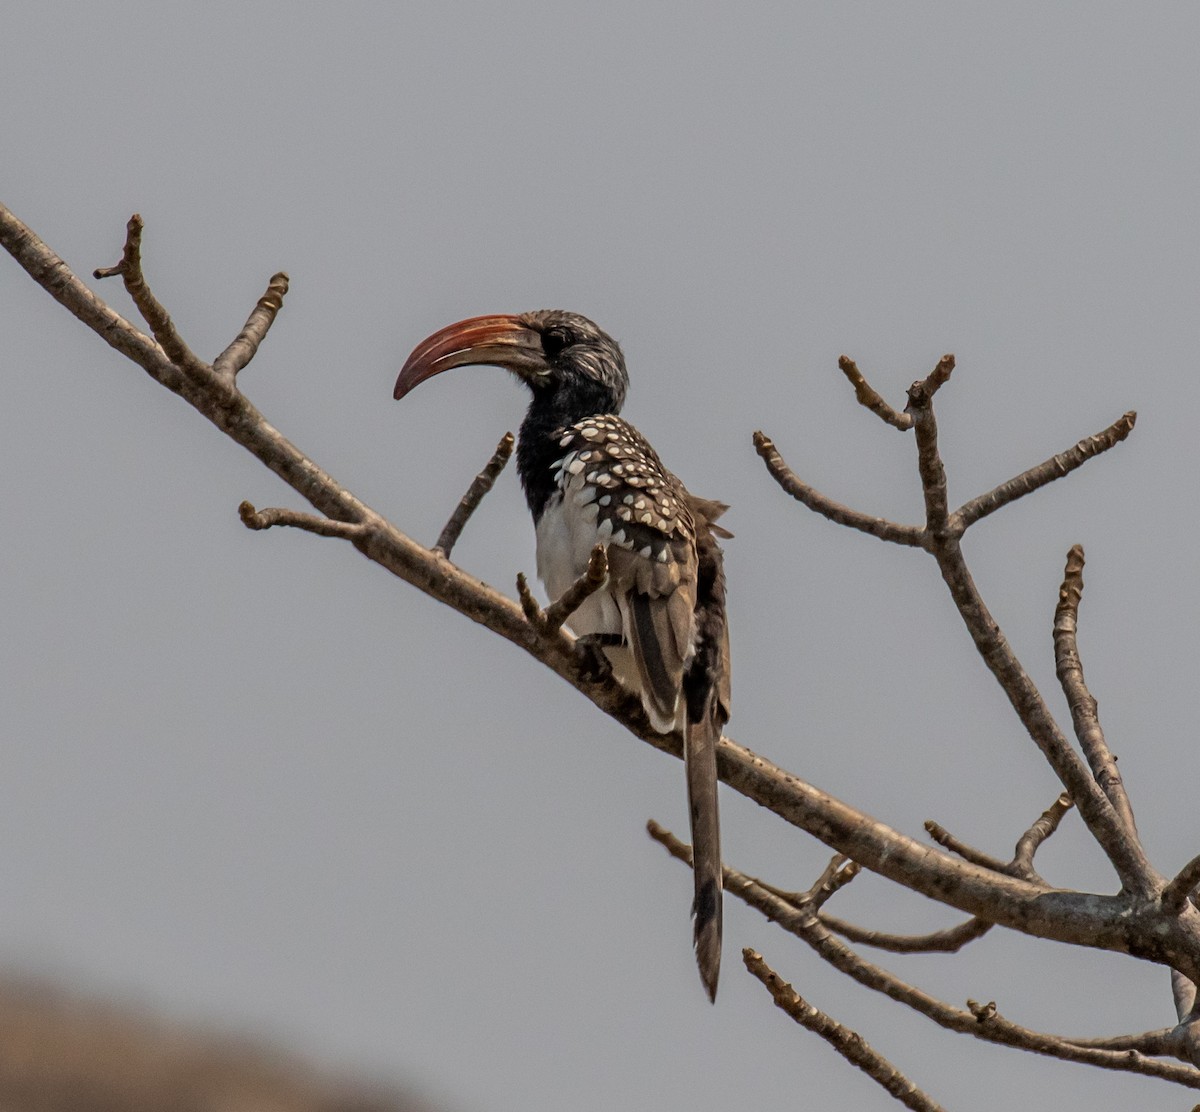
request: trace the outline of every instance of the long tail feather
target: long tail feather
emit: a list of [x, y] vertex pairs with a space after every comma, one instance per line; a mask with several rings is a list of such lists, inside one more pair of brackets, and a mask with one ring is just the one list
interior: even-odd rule
[[685, 760], [693, 855], [695, 895], [693, 906], [695, 950], [701, 978], [710, 1000], [715, 1001], [722, 949], [722, 872], [717, 785], [716, 747], [720, 730], [712, 716], [706, 715], [703, 722], [689, 722], [685, 731]]

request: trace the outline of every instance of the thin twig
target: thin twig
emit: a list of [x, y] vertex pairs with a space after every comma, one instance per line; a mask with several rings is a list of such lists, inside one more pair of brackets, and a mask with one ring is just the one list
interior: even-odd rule
[[933, 414], [932, 399], [938, 390], [948, 379], [955, 365], [953, 356], [947, 353], [926, 379], [914, 382], [909, 389], [906, 412], [913, 420], [918, 450], [918, 465], [926, 507], [926, 532], [935, 537], [946, 532], [948, 523], [947, 477], [937, 446], [937, 427]]
[[[1012, 862], [1005, 863], [968, 845], [955, 837], [936, 822], [927, 821], [925, 826], [931, 837], [945, 848], [980, 866], [1024, 879], [1044, 883], [1033, 867], [1033, 857], [1043, 842], [1054, 833], [1071, 804], [1065, 792], [1026, 830], [1018, 841]], [[900, 935], [865, 928], [823, 913], [821, 919], [828, 927], [852, 942], [898, 953], [956, 952], [964, 946], [986, 934], [995, 924], [990, 920], [976, 916], [952, 927], [921, 935]]]
[[238, 335], [213, 362], [213, 371], [230, 386], [234, 384], [237, 375], [253, 358], [280, 310], [289, 285], [288, 274], [279, 271], [270, 279], [266, 291], [258, 301]]
[[547, 631], [557, 631], [567, 620], [590, 596], [603, 587], [608, 577], [608, 567], [607, 552], [604, 545], [596, 544], [590, 554], [587, 569], [564, 593], [546, 609], [544, 620]]
[[825, 496], [798, 478], [785, 462], [770, 438], [760, 431], [755, 431], [753, 438], [756, 449], [773, 478], [790, 495], [824, 517], [838, 524], [850, 527], [889, 542], [912, 547], [923, 547], [923, 532], [920, 527], [895, 523], [882, 518], [870, 516], [851, 509]]
[[127, 234], [121, 261], [113, 267], [95, 269], [94, 277], [98, 279], [121, 275], [126, 289], [171, 363], [188, 374], [209, 369], [194, 353], [183, 340], [167, 312], [151, 291], [144, 278], [140, 253], [143, 222], [140, 214], [133, 214], [127, 224]]
[[491, 458], [482, 471], [478, 473], [444, 527], [432, 550], [448, 558], [464, 527], [507, 463], [513, 451], [514, 439], [512, 432], [507, 432], [500, 440]]
[[924, 828], [933, 840], [949, 851], [978, 866], [1004, 874], [1008, 874], [1008, 863], [975, 848], [957, 838], [934, 820], [925, 820]]
[[518, 573], [516, 580], [518, 595], [522, 611], [528, 623], [541, 633], [545, 630], [545, 615], [530, 587], [526, 576], [522, 573]]
[[966, 529], [974, 523], [1022, 497], [1074, 471], [1095, 456], [1107, 451], [1128, 437], [1136, 421], [1136, 412], [1129, 411], [1101, 432], [1079, 441], [1075, 446], [1050, 458], [964, 504], [952, 516], [960, 532]]
[[842, 919], [822, 913], [820, 917], [823, 924], [851, 942], [895, 953], [955, 953], [970, 943], [984, 936], [996, 925], [992, 922], [976, 917], [971, 918], [951, 927], [921, 935], [902, 935], [868, 929]]
[[1078, 614], [1083, 588], [1084, 549], [1075, 544], [1068, 554], [1054, 619], [1053, 636], [1056, 672], [1071, 711], [1074, 730], [1095, 779], [1128, 829], [1130, 838], [1136, 839], [1137, 834], [1133, 811], [1114, 757], [1109, 749], [1099, 721], [1097, 703], [1086, 684], [1077, 642]]
[[344, 522], [283, 508], [267, 508], [259, 511], [248, 501], [243, 501], [238, 507], [240, 519], [246, 527], [253, 530], [263, 530], [277, 526], [288, 526], [319, 535], [357, 541], [362, 541], [369, 531], [369, 526], [362, 522]]
[[1073, 806], [1070, 796], [1063, 792], [1042, 814], [1019, 839], [1015, 847], [1013, 860], [1009, 868], [1010, 874], [1028, 879], [1041, 879], [1033, 867], [1033, 859], [1038, 849], [1058, 828], [1063, 818]]
[[743, 952], [743, 959], [748, 971], [767, 988], [777, 1006], [799, 1024], [822, 1038], [850, 1063], [861, 1070], [904, 1106], [917, 1112], [941, 1112], [942, 1107], [910, 1081], [882, 1055], [868, 1044], [858, 1033], [838, 1022], [806, 1001], [765, 962], [761, 955], [747, 947]]
[[[1068, 1061], [1156, 1077], [1200, 1090], [1200, 1069], [1149, 1059], [1138, 1053], [1119, 1052], [1083, 1046], [1071, 1040], [1022, 1027], [997, 1017], [996, 1022], [983, 1022], [968, 1010], [958, 1009], [918, 989], [860, 955], [836, 938], [810, 907], [798, 907], [775, 895], [751, 878], [727, 866], [724, 870], [724, 889], [761, 912], [769, 920], [805, 941], [822, 959], [861, 984], [915, 1010], [944, 1028], [991, 1042]], [[659, 826], [650, 833], [675, 858], [690, 863], [690, 848]]]
[[[759, 878], [752, 878], [755, 882], [774, 895], [795, 907], [804, 906], [817, 911], [835, 894], [847, 885], [861, 873], [861, 866], [841, 854], [835, 854], [813, 886], [806, 890], [788, 890], [773, 885]], [[647, 824], [647, 829], [651, 836], [669, 848], [672, 836], [652, 818]]]
[[854, 387], [857, 401], [878, 416], [886, 423], [901, 431], [906, 431], [912, 428], [912, 419], [910, 415], [894, 410], [866, 380], [854, 361], [843, 354], [839, 359], [839, 367]]

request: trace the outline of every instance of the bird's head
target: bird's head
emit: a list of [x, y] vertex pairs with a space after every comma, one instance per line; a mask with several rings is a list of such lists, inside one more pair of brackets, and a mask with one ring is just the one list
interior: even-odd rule
[[433, 334], [416, 347], [401, 370], [393, 394], [398, 400], [421, 382], [447, 369], [465, 365], [494, 365], [506, 368], [528, 385], [534, 395], [534, 402], [575, 416], [619, 412], [626, 394], [629, 379], [618, 343], [584, 316], [561, 310], [543, 310], [514, 315], [481, 316], [455, 323]]

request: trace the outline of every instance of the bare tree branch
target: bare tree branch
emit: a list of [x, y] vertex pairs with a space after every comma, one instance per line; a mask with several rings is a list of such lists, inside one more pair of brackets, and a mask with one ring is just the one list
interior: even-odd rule
[[892, 543], [913, 547], [923, 547], [923, 535], [920, 527], [894, 523], [884, 519], [862, 514], [830, 499], [799, 479], [784, 461], [771, 439], [758, 430], [753, 437], [756, 449], [773, 478], [786, 492], [809, 508], [836, 523], [847, 526]]
[[954, 953], [988, 933], [996, 924], [975, 916], [949, 928], [920, 935], [902, 935], [869, 929], [822, 912], [821, 922], [831, 930], [852, 942], [895, 953]]
[[263, 530], [277, 526], [290, 526], [322, 536], [339, 538], [361, 542], [367, 535], [367, 527], [362, 523], [342, 522], [284, 508], [267, 508], [259, 511], [248, 500], [239, 504], [239, 516], [246, 527], [253, 530]]
[[[995, 924], [986, 919], [974, 917], [952, 927], [921, 935], [899, 935], [863, 927], [821, 912], [820, 919], [825, 925], [851, 942], [898, 953], [953, 953], [986, 934]], [[1044, 883], [1032, 866], [1033, 857], [1040, 845], [1055, 831], [1071, 804], [1064, 792], [1031, 826], [1018, 841], [1012, 862], [1007, 864], [959, 841], [937, 823], [927, 820], [925, 827], [939, 844], [975, 863], [998, 872]], [[789, 895], [764, 884], [766, 889], [788, 900]], [[789, 902], [798, 903], [799, 899], [791, 898]]]
[[153, 294], [144, 278], [140, 256], [143, 222], [140, 214], [134, 214], [128, 222], [126, 240], [121, 261], [112, 267], [96, 269], [93, 273], [97, 279], [115, 276], [122, 277], [126, 289], [171, 363], [188, 374], [204, 369], [205, 365], [189, 348], [177, 331], [169, 314]]
[[576, 580], [559, 599], [555, 600], [545, 612], [545, 625], [548, 630], [558, 630], [566, 621], [587, 599], [604, 585], [608, 577], [607, 549], [598, 543], [592, 550], [585, 573]]
[[[980, 1008], [980, 1015], [944, 1003], [862, 957], [835, 937], [810, 906], [798, 906], [776, 896], [753, 879], [727, 866], [724, 870], [724, 888], [809, 945], [822, 959], [863, 985], [909, 1007], [944, 1028], [987, 1041], [1064, 1060], [1155, 1077], [1200, 1090], [1200, 1069], [1156, 1061], [1137, 1052], [1117, 1051], [1084, 1046], [1080, 1042], [1023, 1028], [1000, 1017], [993, 1008]], [[679, 860], [690, 863], [690, 848], [657, 825], [651, 835]]]
[[925, 820], [924, 828], [933, 840], [951, 852], [974, 864], [986, 869], [1004, 874], [1009, 873], [1008, 864], [1000, 859], [975, 848], [957, 838], [934, 820]]
[[882, 1055], [877, 1052], [856, 1032], [839, 1023], [807, 1002], [767, 964], [760, 954], [748, 948], [743, 950], [743, 957], [747, 970], [767, 988], [777, 1006], [802, 1026], [820, 1036], [848, 1061], [864, 1072], [904, 1106], [922, 1112], [941, 1112], [941, 1107], [910, 1081]]
[[963, 557], [958, 537], [946, 527], [946, 474], [937, 449], [937, 427], [929, 391], [924, 383], [916, 383], [910, 390], [908, 411], [913, 415], [918, 448], [918, 461], [927, 507], [927, 530], [933, 542], [931, 548], [953, 599], [981, 656], [1000, 684], [1025, 727], [1066, 788], [1092, 834], [1111, 861], [1124, 887], [1140, 896], [1148, 898], [1161, 882], [1136, 839], [1129, 835], [1123, 822], [1076, 752], [1069, 746], [1033, 681], [1025, 671], [979, 593]]
[[881, 418], [884, 422], [901, 431], [906, 431], [912, 428], [912, 419], [909, 414], [899, 412], [892, 408], [865, 379], [855, 362], [846, 355], [841, 355], [839, 359], [839, 366], [854, 388], [858, 402]]
[[948, 379], [955, 364], [953, 355], [947, 353], [927, 378], [913, 383], [909, 390], [906, 412], [912, 419], [917, 441], [919, 470], [926, 508], [925, 532], [935, 539], [947, 532], [948, 516], [947, 477], [937, 446], [937, 426], [933, 415], [932, 400], [937, 391]]
[[1136, 838], [1136, 825], [1131, 805], [1114, 757], [1109, 750], [1099, 722], [1097, 704], [1086, 684], [1077, 643], [1078, 614], [1083, 588], [1084, 551], [1081, 545], [1074, 545], [1068, 553], [1053, 629], [1056, 671], [1071, 711], [1075, 734], [1095, 778], [1133, 838]]
[[270, 279], [267, 289], [256, 305], [239, 334], [213, 362], [213, 370], [232, 388], [238, 374], [253, 358], [279, 312], [288, 289], [289, 281], [286, 273], [278, 272]]
[[1021, 837], [1016, 844], [1013, 860], [1008, 870], [1014, 875], [1035, 880], [1041, 879], [1033, 867], [1033, 858], [1039, 848], [1058, 828], [1063, 818], [1073, 805], [1068, 794], [1062, 793], [1055, 801], [1031, 826]]
[[495, 451], [483, 470], [476, 476], [443, 529], [432, 549], [448, 559], [464, 527], [482, 500], [490, 490], [511, 456], [515, 440], [511, 432], [506, 432], [499, 442]]
[[1094, 457], [1117, 445], [1130, 434], [1136, 421], [1136, 412], [1130, 411], [1099, 433], [1080, 441], [1070, 449], [1060, 453], [964, 504], [953, 516], [960, 532], [964, 531], [974, 523], [1022, 497], [1072, 472]]

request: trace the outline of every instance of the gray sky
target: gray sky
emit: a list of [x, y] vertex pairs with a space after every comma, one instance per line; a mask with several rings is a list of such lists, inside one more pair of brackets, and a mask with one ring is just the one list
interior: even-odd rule
[[[144, 214], [147, 275], [194, 350], [210, 358], [232, 338], [275, 269], [290, 272], [293, 292], [242, 386], [275, 425], [367, 502], [428, 544], [525, 399], [498, 370], [460, 370], [393, 404], [395, 372], [412, 346], [435, 328], [472, 314], [559, 306], [585, 312], [623, 341], [634, 384], [626, 412], [694, 491], [727, 500], [737, 740], [910, 834], [928, 817], [1000, 855], [1059, 789], [973, 652], [930, 560], [836, 528], [786, 499], [760, 468], [749, 434], [763, 427], [807, 480], [860, 509], [914, 521], [921, 505], [912, 443], [856, 407], [835, 362], [846, 351], [893, 402], [947, 350], [960, 366], [937, 402], [953, 498], [959, 503], [1137, 408], [1137, 432], [1113, 454], [973, 530], [966, 551], [989, 604], [1058, 710], [1049, 630], [1065, 551], [1078, 540], [1088, 551], [1081, 648], [1152, 859], [1169, 872], [1195, 854], [1196, 468], [1200, 15], [1192, 4], [367, 5], [13, 5], [2, 73], [3, 198], [82, 274], [117, 261], [129, 213]], [[462, 1112], [517, 1109], [895, 1108], [880, 1090], [780, 1014], [740, 966], [740, 947], [754, 945], [813, 1002], [854, 1027], [950, 1108], [1123, 1108], [1189, 1100], [1159, 1084], [1036, 1059], [946, 1034], [828, 971], [808, 950], [730, 900], [718, 1006], [706, 1006], [689, 947], [690, 878], [643, 834], [646, 817], [686, 829], [681, 768], [625, 734], [525, 656], [327, 539], [242, 528], [236, 504], [299, 504], [266, 470], [70, 318], [10, 263], [0, 262], [4, 378], [0, 644], [0, 962], [276, 1039], [332, 1063], [415, 1084]], [[1012, 1020], [1068, 1033], [1107, 1034], [1171, 1023], [1166, 973], [1117, 958], [995, 933], [960, 956], [885, 962], [951, 1002], [994, 999]], [[808, 886], [829, 853], [726, 790], [723, 817], [727, 860], [781, 884]], [[455, 557], [497, 587], [533, 568], [533, 537], [514, 474], [506, 474], [470, 525]], [[866, 877], [839, 898], [838, 912], [896, 931], [948, 926], [957, 916]], [[1113, 891], [1112, 875], [1072, 817], [1038, 860], [1054, 883]], [[132, 314], [117, 283], [99, 292]]]

